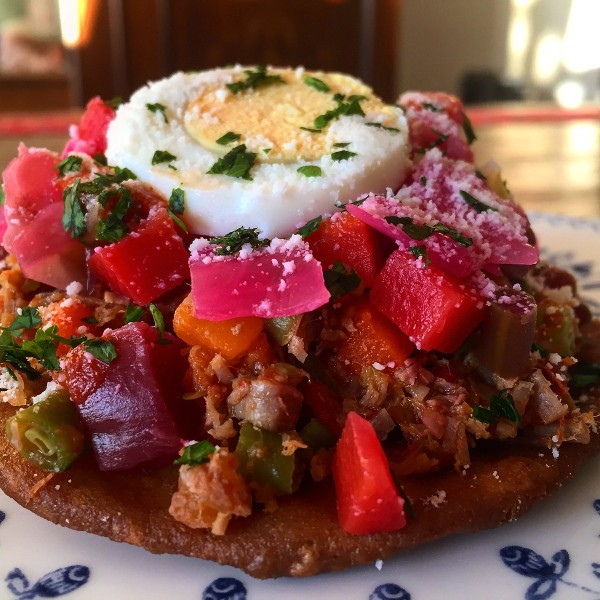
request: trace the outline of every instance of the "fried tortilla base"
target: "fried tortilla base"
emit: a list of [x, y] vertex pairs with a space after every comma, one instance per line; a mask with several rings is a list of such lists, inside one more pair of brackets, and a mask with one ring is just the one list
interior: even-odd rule
[[[300, 577], [339, 570], [389, 557], [397, 551], [451, 534], [473, 532], [494, 527], [517, 518], [546, 496], [567, 482], [585, 462], [600, 450], [600, 434], [593, 434], [590, 445], [564, 444], [556, 461], [548, 449], [537, 446], [509, 443], [480, 444], [474, 452], [472, 466], [463, 474], [454, 471], [404, 479], [401, 483], [417, 514], [401, 531], [359, 536], [347, 534], [338, 526], [333, 483], [307, 485], [300, 493], [280, 499], [278, 510], [269, 514], [257, 508], [250, 518], [233, 518], [224, 536], [216, 536], [205, 530], [191, 529], [173, 519], [168, 512], [171, 496], [177, 487], [178, 471], [177, 467], [121, 472], [100, 472], [91, 456], [81, 459], [68, 472], [53, 475], [51, 481], [33, 492], [37, 483], [48, 475], [21, 458], [4, 436], [0, 434], [0, 487], [17, 502], [45, 519], [73, 529], [85, 531], [142, 547], [153, 553], [183, 554], [237, 567], [257, 578], [288, 576]], [[2, 423], [14, 412], [14, 407], [0, 405], [0, 419]], [[441, 491], [445, 492], [445, 502], [431, 502]]]

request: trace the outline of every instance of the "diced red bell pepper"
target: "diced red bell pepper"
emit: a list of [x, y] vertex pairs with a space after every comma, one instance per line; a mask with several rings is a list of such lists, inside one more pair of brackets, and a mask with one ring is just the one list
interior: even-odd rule
[[92, 356], [81, 344], [64, 357], [63, 369], [66, 379], [64, 383], [78, 407], [82, 420], [90, 434], [95, 455], [101, 470], [128, 469], [147, 462], [176, 457], [182, 443], [173, 417], [173, 404], [181, 393], [183, 376], [188, 363], [181, 353], [184, 345], [172, 335], [167, 334], [168, 344], [159, 344], [157, 330], [142, 321], [106, 333], [103, 337], [114, 344], [117, 358], [109, 365]]
[[337, 355], [339, 362], [345, 366], [348, 371], [359, 376], [363, 367], [379, 363], [382, 369], [388, 365], [400, 366], [414, 350], [414, 345], [403, 332], [396, 327], [384, 316], [373, 308], [366, 297], [361, 297], [361, 299], [349, 305], [344, 314], [344, 318], [351, 319], [353, 327], [339, 347]]
[[304, 396], [304, 400], [316, 418], [333, 434], [337, 437], [342, 433], [342, 409], [341, 404], [334, 396], [327, 386], [320, 382], [312, 380], [304, 383], [299, 387]]
[[115, 110], [109, 106], [99, 97], [94, 97], [88, 103], [80, 121], [79, 125], [76, 129], [76, 136], [69, 140], [62, 154], [66, 155], [70, 152], [80, 152], [92, 156], [96, 153], [104, 153], [107, 145], [106, 138], [107, 130], [110, 123], [114, 118], [115, 114]]
[[454, 279], [433, 265], [426, 267], [404, 250], [397, 250], [389, 258], [371, 290], [371, 304], [393, 322], [421, 349], [450, 353], [455, 351], [481, 320], [483, 315], [483, 303], [479, 297], [464, 284]]
[[107, 246], [96, 248], [88, 263], [93, 272], [108, 283], [113, 290], [132, 299], [136, 304], [144, 305], [176, 287], [189, 278], [188, 253], [176, 232], [173, 222], [163, 207], [151, 209], [148, 219], [141, 222], [137, 229], [125, 236], [122, 240]]
[[367, 534], [399, 530], [406, 525], [404, 510], [404, 499], [400, 496], [392, 478], [387, 458], [371, 424], [356, 413], [350, 412], [341, 436], [337, 444], [333, 465], [333, 474], [337, 498], [338, 516], [342, 529], [352, 534]]
[[370, 288], [385, 262], [386, 257], [394, 246], [386, 238], [358, 219], [347, 213], [342, 213], [321, 222], [316, 231], [307, 237], [307, 241], [315, 258], [320, 261], [324, 269], [328, 269], [338, 260], [354, 269], [366, 286]]

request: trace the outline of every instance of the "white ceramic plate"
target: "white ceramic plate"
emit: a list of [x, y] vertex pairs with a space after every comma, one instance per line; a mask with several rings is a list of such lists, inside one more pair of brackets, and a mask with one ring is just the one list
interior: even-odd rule
[[[474, 599], [497, 600], [600, 600], [600, 462], [599, 458], [587, 466], [572, 483], [517, 522], [489, 531], [470, 536], [457, 536], [423, 546], [378, 565], [373, 564], [346, 572], [301, 580], [287, 579], [258, 581], [237, 570], [193, 559], [169, 556], [154, 556], [140, 549], [59, 527], [36, 517], [0, 493], [0, 599], [34, 600], [64, 596], [74, 600], [246, 600], [297, 600], [309, 598], [332, 600], [466, 600]], [[579, 276], [581, 293], [600, 314], [600, 263], [596, 259], [600, 250], [600, 222], [537, 214], [531, 218], [546, 258], [571, 269]]]

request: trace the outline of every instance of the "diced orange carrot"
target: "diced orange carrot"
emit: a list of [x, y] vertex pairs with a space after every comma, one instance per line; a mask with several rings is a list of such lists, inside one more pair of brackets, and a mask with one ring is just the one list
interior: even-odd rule
[[414, 344], [391, 321], [371, 307], [367, 298], [363, 298], [349, 306], [343, 320], [350, 319], [353, 326], [347, 336], [338, 349], [338, 360], [351, 374], [360, 375], [362, 367], [374, 365], [381, 370], [399, 366], [405, 361], [414, 349]]
[[188, 296], [175, 311], [173, 323], [174, 330], [177, 336], [189, 345], [200, 345], [222, 355], [225, 359], [230, 360], [239, 356], [250, 348], [262, 330], [263, 324], [262, 319], [255, 317], [236, 318], [223, 321], [210, 321], [196, 318], [193, 313], [192, 296]]

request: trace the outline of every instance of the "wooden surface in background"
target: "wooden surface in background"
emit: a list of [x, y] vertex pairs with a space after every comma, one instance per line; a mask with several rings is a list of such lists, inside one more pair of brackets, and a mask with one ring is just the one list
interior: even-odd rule
[[304, 66], [308, 68], [344, 72], [360, 77], [374, 88], [377, 94], [389, 101], [394, 100], [394, 84], [397, 74], [397, 43], [400, 27], [401, 0], [189, 0], [107, 0], [102, 2], [89, 46], [80, 50], [82, 99], [97, 95], [108, 98], [118, 95], [125, 97], [148, 81], [164, 77], [177, 70], [202, 70], [238, 63], [249, 65], [258, 64], [285, 66]]

